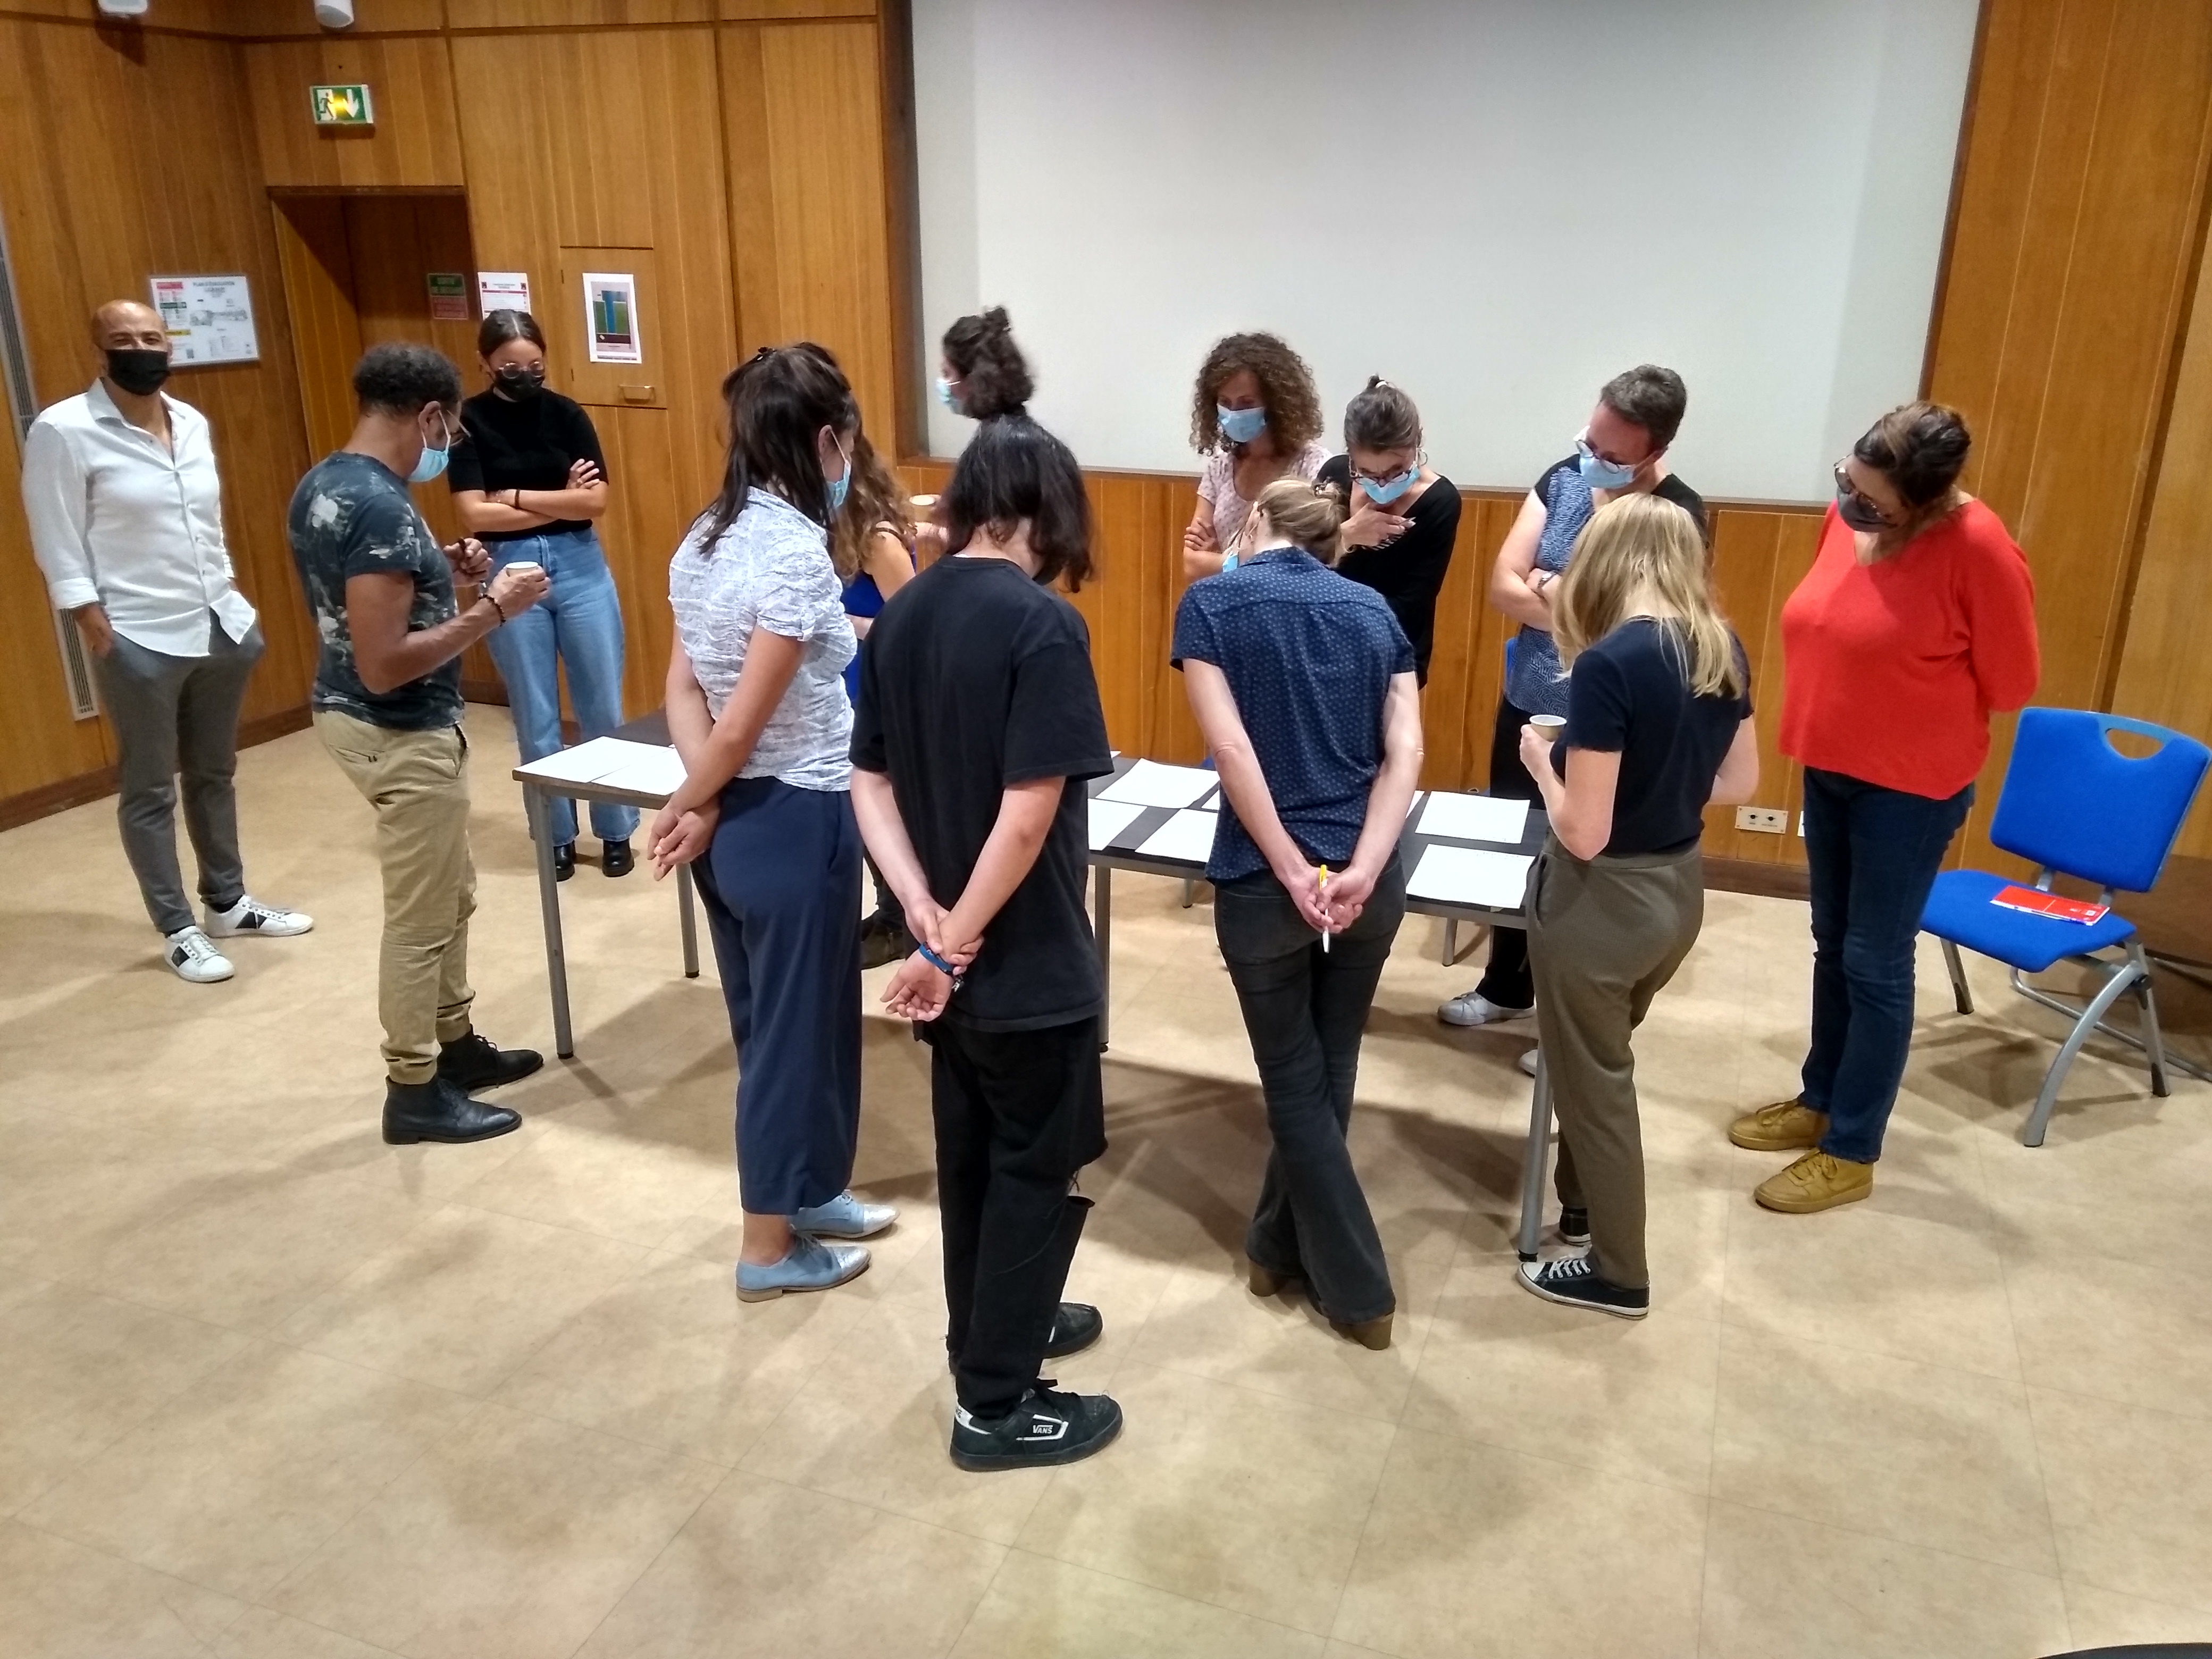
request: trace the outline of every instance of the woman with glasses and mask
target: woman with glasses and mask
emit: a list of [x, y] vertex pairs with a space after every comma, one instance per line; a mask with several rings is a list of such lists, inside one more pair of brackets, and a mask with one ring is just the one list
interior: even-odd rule
[[[625, 636], [617, 590], [593, 526], [608, 504], [604, 458], [592, 419], [577, 402], [545, 388], [545, 344], [541, 328], [529, 312], [500, 308], [486, 314], [478, 332], [479, 359], [492, 384], [461, 406], [465, 441], [454, 447], [447, 475], [461, 524], [484, 544], [495, 571], [517, 562], [543, 568], [551, 584], [548, 598], [485, 641], [507, 688], [521, 759], [533, 762], [563, 747], [560, 683], [564, 667], [572, 705], [585, 738], [603, 735], [622, 725]], [[590, 810], [592, 829], [602, 842], [601, 870], [607, 878], [626, 875], [635, 865], [630, 839], [639, 818], [635, 807], [595, 801]], [[556, 796], [547, 802], [556, 877], [564, 881], [574, 873], [577, 817], [573, 801]]]
[[1990, 714], [2023, 708], [2040, 676], [2033, 586], [2027, 562], [1996, 514], [1957, 484], [1972, 440], [1956, 411], [1923, 401], [1897, 408], [1875, 422], [1835, 470], [1836, 500], [1826, 516], [1815, 562], [1781, 611], [1785, 671], [1780, 749], [1804, 766], [1803, 818], [1815, 952], [1810, 1041], [1798, 1095], [1738, 1118], [1729, 1136], [1739, 1147], [1802, 1153], [1755, 1190], [1758, 1203], [1782, 1213], [1813, 1212], [1867, 1197], [1911, 1045], [1916, 944], [1923, 909], [1948, 845], [1966, 816], [1988, 750]]
[[1413, 647], [1417, 682], [1425, 686], [1432, 649], [1435, 605], [1453, 554], [1462, 507], [1457, 488], [1426, 462], [1418, 410], [1404, 390], [1375, 375], [1347, 406], [1343, 421], [1346, 453], [1323, 464], [1316, 480], [1353, 505], [1340, 532], [1344, 552], [1335, 567], [1339, 573], [1382, 594]]
[[841, 1285], [866, 1269], [870, 1253], [848, 1243], [891, 1225], [894, 1209], [860, 1202], [848, 1188], [856, 1150], [860, 1088], [860, 933], [861, 844], [850, 799], [852, 709], [842, 676], [857, 649], [831, 550], [832, 527], [851, 490], [860, 413], [847, 379], [826, 349], [805, 343], [762, 350], [725, 379], [730, 449], [720, 496], [696, 519], [673, 556], [669, 581], [676, 630], [665, 687], [668, 727], [687, 777], [653, 822], [647, 847], [657, 876], [690, 863], [708, 921], [739, 1060], [736, 1117], [743, 1234], [736, 1292], [747, 1301]]
[[[1537, 481], [1498, 554], [1488, 592], [1492, 606], [1521, 625], [1510, 648], [1508, 673], [1493, 731], [1489, 793], [1540, 804], [1539, 787], [1521, 758], [1521, 730], [1533, 714], [1566, 717], [1569, 684], [1553, 632], [1553, 589], [1568, 566], [1579, 535], [1600, 507], [1629, 495], [1650, 494], [1684, 507], [1704, 534], [1707, 525], [1701, 497], [1669, 470], [1665, 459], [1687, 408], [1682, 378], [1670, 369], [1644, 363], [1607, 381], [1571, 455], [1552, 466]], [[1440, 1006], [1437, 1018], [1451, 1025], [1470, 1027], [1526, 1018], [1533, 1012], [1534, 992], [1524, 933], [1511, 929], [1492, 929], [1486, 971], [1478, 986]], [[1534, 1073], [1534, 1050], [1522, 1056], [1522, 1070]]]
[[1194, 385], [1191, 442], [1206, 460], [1199, 481], [1197, 508], [1183, 535], [1185, 576], [1193, 580], [1235, 568], [1255, 501], [1268, 484], [1286, 477], [1312, 481], [1329, 455], [1319, 440], [1324, 426], [1312, 375], [1302, 359], [1274, 334], [1255, 332], [1231, 335], [1218, 341], [1208, 354]]

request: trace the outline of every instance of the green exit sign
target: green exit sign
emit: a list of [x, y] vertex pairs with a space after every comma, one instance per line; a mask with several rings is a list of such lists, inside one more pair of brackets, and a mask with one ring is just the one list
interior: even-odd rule
[[319, 125], [369, 125], [374, 123], [369, 88], [365, 84], [315, 85], [311, 87], [313, 121]]

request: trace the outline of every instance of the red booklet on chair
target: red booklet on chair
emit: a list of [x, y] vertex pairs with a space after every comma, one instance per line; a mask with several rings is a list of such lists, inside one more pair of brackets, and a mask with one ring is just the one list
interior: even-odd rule
[[2005, 886], [1991, 897], [1992, 904], [2049, 918], [2087, 925], [2099, 921], [2108, 914], [2108, 906], [2067, 897], [2055, 893], [2013, 884]]

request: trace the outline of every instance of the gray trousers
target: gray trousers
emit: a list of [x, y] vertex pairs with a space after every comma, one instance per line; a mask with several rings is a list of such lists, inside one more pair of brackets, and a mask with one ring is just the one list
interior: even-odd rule
[[1576, 860], [1554, 840], [1548, 842], [1530, 882], [1528, 942], [1535, 987], [1539, 1038], [1561, 1133], [1555, 1182], [1562, 1206], [1588, 1210], [1595, 1270], [1608, 1282], [1628, 1288], [1648, 1288], [1644, 1169], [1631, 1038], [1656, 994], [1672, 978], [1698, 939], [1703, 915], [1702, 858], [1698, 848], [1673, 854]]
[[116, 634], [107, 656], [94, 659], [100, 697], [118, 742], [119, 781], [118, 819], [123, 843], [154, 925], [166, 935], [197, 923], [183, 885], [175, 834], [177, 780], [181, 776], [186, 828], [198, 862], [198, 896], [210, 908], [227, 909], [246, 894], [234, 790], [237, 731], [247, 681], [265, 646], [258, 624], [236, 642], [211, 620], [210, 654], [180, 658], [151, 650]]

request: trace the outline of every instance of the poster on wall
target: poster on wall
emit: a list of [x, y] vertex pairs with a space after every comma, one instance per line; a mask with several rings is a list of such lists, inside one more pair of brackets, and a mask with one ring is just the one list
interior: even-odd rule
[[465, 276], [460, 272], [426, 272], [429, 313], [431, 320], [467, 322], [470, 319]]
[[487, 315], [498, 309], [511, 309], [526, 312], [531, 309], [528, 273], [521, 271], [480, 271], [477, 273], [481, 313]]
[[258, 361], [258, 340], [246, 276], [234, 275], [156, 276], [149, 279], [153, 305], [161, 316], [171, 343], [173, 365], [179, 368]]
[[631, 273], [586, 273], [582, 276], [590, 362], [636, 365], [642, 362], [635, 279]]

